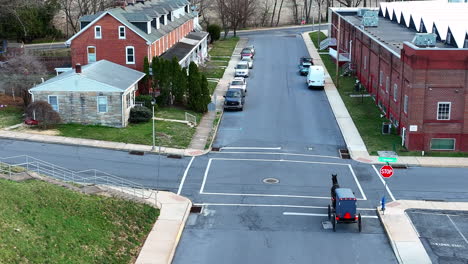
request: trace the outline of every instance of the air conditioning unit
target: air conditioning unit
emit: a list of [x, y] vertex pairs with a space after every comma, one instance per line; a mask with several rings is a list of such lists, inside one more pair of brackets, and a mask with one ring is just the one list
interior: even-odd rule
[[361, 21], [361, 26], [366, 27], [377, 27], [378, 25], [378, 17], [368, 17], [364, 16]]
[[391, 129], [392, 125], [393, 124], [385, 122], [383, 123], [382, 124], [382, 134], [389, 134], [391, 133]]
[[362, 17], [366, 11], [370, 11], [370, 9], [364, 8], [359, 8], [357, 14], [359, 17]]
[[436, 34], [432, 33], [416, 33], [412, 41], [412, 43], [419, 47], [431, 47], [435, 46], [436, 42]]
[[362, 15], [364, 17], [378, 17], [378, 11], [376, 10], [365, 10]]

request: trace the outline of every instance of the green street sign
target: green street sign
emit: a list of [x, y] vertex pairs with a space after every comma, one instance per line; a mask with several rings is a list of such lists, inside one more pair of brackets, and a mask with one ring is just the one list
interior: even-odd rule
[[379, 157], [378, 160], [380, 162], [387, 162], [392, 163], [393, 161], [393, 163], [397, 162], [397, 158], [395, 157]]

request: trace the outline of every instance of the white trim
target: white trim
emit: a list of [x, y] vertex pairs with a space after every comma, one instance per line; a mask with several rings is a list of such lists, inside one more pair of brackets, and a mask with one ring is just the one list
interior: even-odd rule
[[59, 96], [57, 95], [48, 95], [48, 102], [52, 107], [53, 108], [52, 104], [50, 104], [50, 97], [55, 97], [57, 98], [56, 102], [57, 100], [57, 110], [54, 109], [54, 111], [58, 112], [60, 111], [59, 102]]
[[[95, 26], [94, 29], [94, 38], [97, 39], [102, 39], [102, 27], [100, 26]], [[97, 33], [99, 32], [99, 37]]]
[[[118, 35], [119, 39], [126, 39], [126, 31], [125, 26], [119, 26], [118, 29]], [[123, 36], [121, 36], [121, 29], [123, 29]]]
[[393, 98], [394, 102], [397, 102], [398, 92], [398, 84], [396, 83], [394, 83], [393, 92]]
[[[456, 138], [431, 138], [430, 143], [430, 150], [455, 150], [456, 146]], [[433, 149], [432, 146], [432, 140], [434, 139], [446, 139], [453, 140], [454, 144], [453, 143], [453, 148], [451, 149]]]
[[[436, 110], [437, 116], [437, 120], [451, 120], [451, 102], [438, 102], [437, 105], [437, 112]], [[441, 104], [448, 104], [449, 106], [448, 118], [447, 119], [443, 119], [439, 118], [439, 108]]]
[[[126, 46], [125, 49], [125, 54], [126, 64], [135, 64], [136, 59], [135, 50], [134, 46]], [[128, 51], [130, 47], [133, 51], [133, 62], [129, 62], [128, 59]]]
[[[91, 27], [98, 21], [107, 14], [108, 14], [114, 18], [122, 24], [125, 25], [127, 24], [107, 11], [103, 13], [98, 17], [91, 22], [85, 27], [78, 32], [65, 42], [66, 45], [70, 45], [72, 40], [79, 36], [80, 35], [85, 31]], [[127, 27], [139, 36], [148, 42], [149, 42], [149, 40], [138, 32], [131, 28], [131, 27]]]
[[409, 113], [408, 112], [408, 101], [409, 99], [407, 95], [404, 95], [404, 102], [403, 109], [405, 114]]
[[[109, 96], [97, 96], [97, 113], [101, 114], [102, 113], [107, 113], [108, 111], [108, 99], [107, 97]], [[104, 112], [101, 112], [99, 108], [99, 98], [105, 98], [106, 100], [106, 108]]]

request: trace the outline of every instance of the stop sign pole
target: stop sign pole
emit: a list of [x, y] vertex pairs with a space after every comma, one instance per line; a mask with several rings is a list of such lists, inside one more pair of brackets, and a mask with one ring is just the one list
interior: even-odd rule
[[[393, 174], [393, 169], [389, 164], [387, 161], [387, 165], [382, 166], [380, 169], [380, 173], [383, 178], [390, 178]], [[382, 209], [384, 215], [385, 209], [385, 195], [387, 187], [387, 180], [384, 179], [385, 184], [384, 187], [384, 191], [381, 203], [382, 205]]]

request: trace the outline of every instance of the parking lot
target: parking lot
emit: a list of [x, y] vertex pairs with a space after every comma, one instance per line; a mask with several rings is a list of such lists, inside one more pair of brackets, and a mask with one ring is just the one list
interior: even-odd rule
[[446, 211], [424, 210], [413, 209], [406, 212], [415, 227], [424, 246], [433, 263], [438, 263], [442, 264], [451, 263], [468, 263], [468, 211]]

